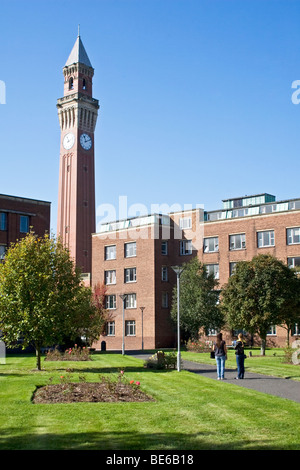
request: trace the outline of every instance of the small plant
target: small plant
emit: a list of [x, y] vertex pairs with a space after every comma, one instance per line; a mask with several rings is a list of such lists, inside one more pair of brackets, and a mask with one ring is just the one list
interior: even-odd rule
[[144, 363], [144, 367], [152, 369], [161, 370], [175, 368], [177, 361], [177, 356], [175, 352], [165, 353], [163, 351], [159, 351], [156, 353], [147, 360]]

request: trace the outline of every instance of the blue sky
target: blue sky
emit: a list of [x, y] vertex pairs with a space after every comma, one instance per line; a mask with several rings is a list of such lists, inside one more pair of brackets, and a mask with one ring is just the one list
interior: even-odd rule
[[75, 42], [79, 23], [83, 43], [94, 68], [94, 97], [100, 100], [100, 110], [95, 134], [96, 188], [96, 205], [111, 204], [118, 210], [119, 196], [128, 196], [128, 205], [143, 204], [150, 211], [153, 204], [203, 205], [208, 210], [221, 208], [222, 199], [266, 192], [276, 195], [278, 200], [300, 197], [298, 180], [300, 169], [300, 106], [292, 103], [292, 82], [300, 79], [300, 0], [25, 0], [0, 1], [0, 79], [6, 84], [6, 105], [0, 104], [0, 123], [1, 193], [52, 201], [51, 228], [56, 232], [60, 132], [55, 101], [63, 95], [63, 67]]

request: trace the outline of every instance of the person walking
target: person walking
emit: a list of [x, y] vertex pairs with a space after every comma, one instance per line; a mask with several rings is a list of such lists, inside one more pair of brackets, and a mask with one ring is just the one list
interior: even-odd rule
[[217, 372], [218, 380], [224, 380], [225, 368], [225, 362], [227, 358], [227, 350], [225, 341], [222, 338], [222, 332], [217, 335], [216, 343], [214, 345], [213, 349], [215, 353], [215, 357], [217, 366]]
[[243, 335], [240, 333], [238, 336], [238, 340], [236, 341], [235, 350], [237, 366], [237, 370], [238, 374], [236, 378], [237, 379], [244, 379], [244, 374], [245, 370], [244, 365], [245, 356], [244, 349], [244, 342]]

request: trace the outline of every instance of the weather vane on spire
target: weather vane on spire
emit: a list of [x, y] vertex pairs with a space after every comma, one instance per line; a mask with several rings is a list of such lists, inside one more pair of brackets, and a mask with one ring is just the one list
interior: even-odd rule
[[78, 38], [80, 35], [80, 24], [78, 24]]

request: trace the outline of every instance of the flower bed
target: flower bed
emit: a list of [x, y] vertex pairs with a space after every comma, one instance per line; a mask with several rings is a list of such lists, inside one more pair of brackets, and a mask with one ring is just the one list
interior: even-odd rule
[[60, 352], [57, 348], [52, 351], [48, 351], [47, 355], [46, 356], [46, 360], [51, 361], [87, 361], [91, 360], [90, 357], [90, 353], [89, 349], [85, 347], [81, 348], [79, 347], [75, 344], [74, 348], [70, 348], [64, 351], [65, 352]]
[[60, 384], [52, 384], [37, 388], [31, 401], [35, 404], [40, 404], [87, 402], [136, 402], [155, 401], [140, 389], [140, 381], [128, 381], [124, 376], [124, 371], [120, 371], [117, 380], [109, 377], [99, 376], [99, 382], [92, 383], [86, 381], [83, 375], [79, 376], [79, 382], [73, 382], [68, 374], [60, 377]]
[[190, 340], [186, 343], [186, 347], [188, 351], [192, 352], [203, 353], [210, 352], [212, 349], [212, 342], [210, 341]]

